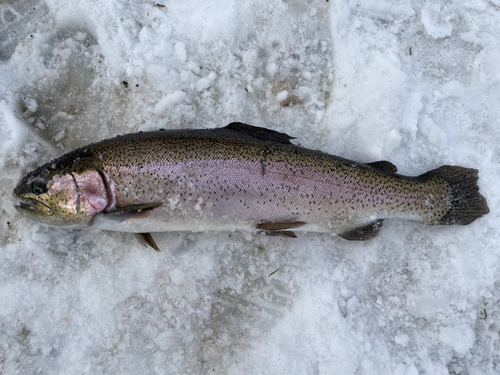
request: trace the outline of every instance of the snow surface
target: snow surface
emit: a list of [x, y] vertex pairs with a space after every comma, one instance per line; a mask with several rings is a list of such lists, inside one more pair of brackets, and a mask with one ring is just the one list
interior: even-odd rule
[[[11, 0], [0, 3], [0, 320], [0, 374], [311, 374], [500, 374], [500, 191], [500, 69], [500, 1], [473, 0], [425, 1], [419, 0], [241, 1]], [[300, 234], [297, 240], [239, 233], [168, 233], [155, 235], [162, 254], [141, 246], [131, 234], [54, 229], [28, 221], [14, 210], [12, 191], [19, 178], [36, 166], [77, 147], [118, 134], [161, 128], [215, 128], [235, 121], [268, 127], [294, 136], [304, 146], [360, 161], [391, 160], [403, 174], [417, 175], [447, 163], [480, 169], [480, 189], [487, 199], [492, 213], [468, 226], [431, 227], [404, 221], [387, 221], [379, 237], [366, 243], [351, 243], [330, 235]]]

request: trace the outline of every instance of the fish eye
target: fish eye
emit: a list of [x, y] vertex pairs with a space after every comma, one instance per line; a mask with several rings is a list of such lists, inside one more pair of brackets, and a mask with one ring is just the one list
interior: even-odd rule
[[38, 195], [42, 194], [47, 191], [47, 188], [46, 183], [40, 180], [33, 180], [30, 185], [30, 189], [33, 194]]

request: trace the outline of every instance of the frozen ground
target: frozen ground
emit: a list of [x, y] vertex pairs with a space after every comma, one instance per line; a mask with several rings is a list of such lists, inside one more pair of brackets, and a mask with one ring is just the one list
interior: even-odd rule
[[[500, 223], [499, 215], [500, 151], [500, 0], [411, 1], [407, 0], [249, 1], [4, 0], [0, 6], [0, 169], [0, 374], [392, 374], [397, 375], [500, 374]], [[295, 240], [240, 233], [168, 233], [156, 235], [162, 254], [140, 246], [132, 234], [57, 230], [30, 222], [15, 211], [11, 191], [20, 177], [34, 167], [76, 147], [114, 135], [150, 129], [219, 127], [236, 120], [296, 135], [302, 145], [360, 161], [391, 160], [403, 174], [416, 175], [447, 163], [480, 169], [480, 188], [490, 204], [491, 214], [465, 227], [430, 227], [402, 221], [387, 221], [379, 237], [367, 243], [351, 243], [329, 235], [302, 234]]]

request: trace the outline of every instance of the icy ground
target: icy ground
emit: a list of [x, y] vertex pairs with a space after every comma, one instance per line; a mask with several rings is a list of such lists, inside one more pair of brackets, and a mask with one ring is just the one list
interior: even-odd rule
[[[392, 374], [397, 375], [500, 374], [500, 189], [500, 0], [470, 0], [426, 1], [416, 0], [244, 1], [90, 0], [2, 0], [0, 10], [0, 374]], [[207, 128], [224, 126], [236, 120], [292, 134], [304, 146], [361, 161], [391, 160], [403, 174], [417, 175], [446, 163], [480, 169], [480, 187], [492, 212], [467, 227], [431, 227], [403, 221], [387, 221], [379, 237], [367, 243], [354, 243], [326, 235], [302, 234], [295, 240], [240, 233], [168, 233], [156, 235], [162, 254], [141, 246], [131, 234], [53, 229], [28, 221], [14, 210], [12, 191], [19, 178], [36, 166], [79, 146], [122, 133], [162, 128]]]

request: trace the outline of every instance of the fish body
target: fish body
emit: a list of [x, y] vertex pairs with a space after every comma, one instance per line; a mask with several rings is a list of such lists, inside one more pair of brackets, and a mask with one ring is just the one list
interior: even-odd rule
[[240, 123], [233, 123], [220, 129], [152, 131], [121, 136], [80, 148], [36, 169], [21, 180], [13, 193], [22, 200], [17, 209], [38, 221], [75, 228], [88, 228], [140, 233], [171, 231], [239, 230], [261, 230], [274, 234], [294, 237], [293, 230], [335, 233], [348, 240], [363, 240], [375, 237], [385, 218], [400, 218], [414, 220], [427, 224], [467, 224], [489, 212], [485, 199], [477, 190], [477, 170], [451, 166], [444, 166], [416, 177], [403, 176], [395, 173], [396, 167], [385, 161], [363, 164], [291, 144], [289, 135]]

